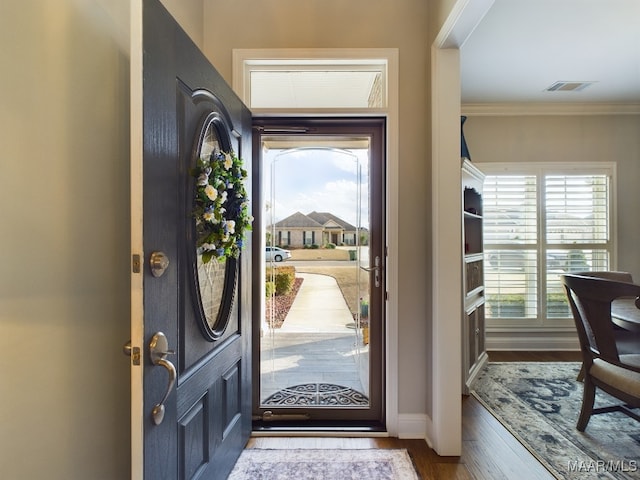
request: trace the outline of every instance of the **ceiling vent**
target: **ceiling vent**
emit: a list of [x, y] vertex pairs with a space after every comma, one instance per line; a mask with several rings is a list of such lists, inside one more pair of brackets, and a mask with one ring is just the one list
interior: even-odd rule
[[559, 91], [566, 92], [570, 91], [574, 92], [583, 90], [594, 83], [596, 82], [591, 81], [583, 82], [569, 81], [558, 81], [553, 84], [544, 90], [550, 92], [555, 92]]

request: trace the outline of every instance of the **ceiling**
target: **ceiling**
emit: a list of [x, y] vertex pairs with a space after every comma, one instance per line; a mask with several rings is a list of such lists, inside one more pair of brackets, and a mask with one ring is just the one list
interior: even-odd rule
[[[529, 102], [542, 103], [557, 103], [640, 104], [640, 0], [496, 0], [461, 49], [462, 104], [496, 104]], [[550, 92], [545, 90], [557, 82], [593, 82], [584, 88], [571, 91], [558, 90]]]
[[[461, 47], [461, 97], [464, 113], [495, 113], [501, 110], [523, 113], [555, 110], [561, 113], [591, 110], [598, 113], [640, 113], [640, 0], [494, 0], [486, 14]], [[251, 108], [352, 108], [365, 107], [381, 66], [350, 61], [343, 64], [319, 61], [278, 61], [252, 67], [251, 82]], [[552, 91], [546, 90], [559, 82], [567, 82], [577, 89], [567, 90], [565, 86]]]

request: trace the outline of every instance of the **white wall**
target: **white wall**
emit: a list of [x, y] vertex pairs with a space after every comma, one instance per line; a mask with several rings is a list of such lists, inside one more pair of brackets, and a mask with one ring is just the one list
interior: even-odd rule
[[110, 480], [129, 477], [129, 361], [120, 351], [129, 334], [129, 219], [128, 28], [129, 0], [6, 0], [0, 3], [0, 146], [0, 380], [0, 476], [5, 479]]
[[640, 224], [637, 220], [637, 210], [640, 203], [640, 190], [638, 186], [640, 179], [640, 115], [585, 115], [581, 116], [520, 116], [512, 117], [490, 116], [469, 117], [465, 124], [465, 135], [473, 162], [577, 162], [581, 163], [611, 161], [617, 162], [617, 204], [618, 268], [633, 273], [635, 279], [640, 280]]

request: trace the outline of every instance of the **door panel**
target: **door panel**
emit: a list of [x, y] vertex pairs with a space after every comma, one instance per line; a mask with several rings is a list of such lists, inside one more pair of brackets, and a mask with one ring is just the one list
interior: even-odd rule
[[[143, 244], [142, 293], [144, 335], [141, 347], [141, 366], [131, 368], [143, 368], [143, 462], [145, 479], [226, 478], [248, 438], [251, 430], [250, 343], [251, 238], [245, 237], [245, 246], [238, 260], [237, 277], [230, 284], [235, 293], [226, 329], [214, 339], [204, 334], [196, 289], [201, 288], [196, 280], [194, 226], [192, 215], [195, 179], [192, 175], [200, 130], [204, 120], [214, 114], [223, 149], [233, 149], [239, 157], [249, 159], [244, 166], [249, 172], [247, 190], [251, 180], [251, 115], [222, 78], [157, 0], [144, 0], [142, 16], [143, 48], [142, 229]], [[177, 379], [164, 404], [164, 419], [159, 423], [150, 413], [166, 394], [169, 384], [169, 369], [153, 364], [148, 345], [157, 332], [164, 332], [169, 342], [166, 360], [175, 364]], [[154, 275], [148, 264], [152, 252], [163, 252], [170, 262], [161, 276]], [[221, 288], [220, 282], [210, 288]]]

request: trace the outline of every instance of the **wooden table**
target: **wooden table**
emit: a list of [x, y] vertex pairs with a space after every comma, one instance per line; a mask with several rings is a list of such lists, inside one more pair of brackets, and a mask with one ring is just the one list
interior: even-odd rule
[[640, 332], [640, 309], [636, 306], [634, 298], [621, 298], [613, 301], [611, 307], [611, 311], [612, 321], [617, 325], [627, 330], [635, 332]]

